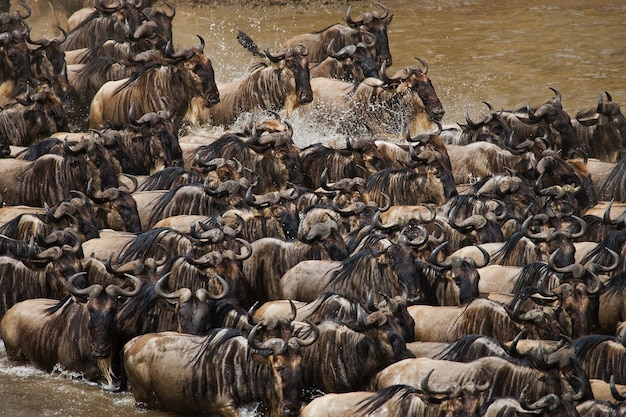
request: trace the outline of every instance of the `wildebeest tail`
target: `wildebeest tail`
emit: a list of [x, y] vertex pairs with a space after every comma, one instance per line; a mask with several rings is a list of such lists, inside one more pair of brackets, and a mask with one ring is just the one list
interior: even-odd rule
[[238, 42], [247, 50], [251, 52], [254, 56], [259, 57], [265, 58], [265, 54], [261, 51], [257, 44], [251, 38], [251, 37], [244, 32], [239, 29], [237, 37]]

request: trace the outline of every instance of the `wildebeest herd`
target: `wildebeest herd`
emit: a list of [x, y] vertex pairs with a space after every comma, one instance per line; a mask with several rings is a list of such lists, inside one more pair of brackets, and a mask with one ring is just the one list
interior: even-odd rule
[[[258, 401], [260, 416], [626, 416], [626, 304], [624, 147], [626, 120], [608, 92], [601, 93], [596, 104], [572, 117], [562, 108], [560, 91], [538, 108], [495, 110], [488, 102], [483, 116], [442, 127], [444, 109], [427, 74], [429, 65], [423, 60], [390, 76], [386, 71], [392, 62], [387, 31], [393, 16], [382, 3], [357, 15], [348, 7], [344, 23], [289, 39], [279, 51], [263, 50], [242, 31], [237, 39], [258, 61], [245, 78], [218, 86], [201, 35], [196, 46], [175, 50], [172, 36], [173, 4], [144, 0], [98, 1], [74, 13], [56, 38], [31, 39], [28, 5], [20, 1], [13, 10], [0, 1], [0, 196], [0, 333], [9, 359], [52, 371], [58, 365], [112, 389], [132, 391], [138, 406], [191, 414], [240, 415], [239, 406]], [[336, 114], [346, 141], [341, 147], [319, 142], [302, 148], [295, 146], [289, 117], [297, 112], [313, 119]], [[183, 134], [190, 125], [223, 125], [229, 130], [218, 138]]]

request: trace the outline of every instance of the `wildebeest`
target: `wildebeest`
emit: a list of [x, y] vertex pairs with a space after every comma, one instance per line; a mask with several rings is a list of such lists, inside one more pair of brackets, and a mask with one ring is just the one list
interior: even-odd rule
[[54, 205], [69, 197], [72, 190], [86, 192], [87, 185], [91, 182], [92, 190], [103, 190], [113, 187], [117, 188], [119, 184], [112, 158], [102, 143], [96, 139], [83, 141], [77, 144], [64, 143], [65, 156], [49, 154], [41, 156], [34, 161], [30, 161], [11, 159], [0, 159], [0, 166], [4, 175], [0, 179], [0, 190], [6, 203], [12, 205], [23, 204], [42, 208], [45, 204]]
[[87, 378], [95, 380], [104, 375], [109, 385], [113, 384], [110, 372], [111, 358], [121, 346], [116, 346], [115, 333], [115, 317], [121, 297], [131, 297], [137, 294], [141, 287], [141, 281], [135, 277], [130, 277], [134, 287], [131, 291], [123, 289], [113, 283], [104, 288], [97, 283], [83, 289], [75, 288], [74, 282], [82, 273], [71, 275], [67, 282], [67, 289], [74, 297], [60, 301], [42, 298], [22, 301], [10, 309], [0, 322], [0, 329], [9, 359], [19, 362], [28, 362], [49, 372], [59, 363], [66, 371], [81, 372]]
[[484, 141], [496, 144], [500, 146], [506, 147], [510, 146], [513, 132], [507, 121], [488, 103], [484, 102], [489, 107], [489, 114], [478, 121], [473, 121], [470, 117], [468, 111], [465, 112], [466, 124], [457, 123], [460, 129], [452, 127], [447, 127], [443, 131], [441, 135], [444, 140], [447, 144], [464, 145], [475, 142], [480, 142]]
[[214, 125], [230, 126], [242, 112], [256, 112], [264, 110], [285, 111], [286, 115], [291, 115], [296, 107], [310, 103], [313, 99], [310, 81], [309, 66], [307, 58], [308, 50], [304, 47], [295, 47], [282, 49], [275, 53], [271, 53], [268, 48], [264, 53], [242, 31], [238, 37], [242, 44], [250, 49], [257, 56], [266, 58], [270, 63], [260, 61], [243, 80], [232, 82], [219, 86], [220, 102], [212, 106], [209, 110], [209, 122]]
[[500, 113], [509, 124], [514, 133], [512, 143], [513, 147], [517, 144], [521, 143], [528, 139], [533, 140], [544, 135], [538, 133], [541, 131], [547, 134], [549, 143], [560, 150], [564, 158], [571, 158], [573, 150], [580, 150], [580, 143], [570, 117], [563, 109], [560, 92], [554, 88], [550, 87], [556, 96], [534, 110], [529, 106], [514, 112], [504, 111]]
[[573, 348], [561, 348], [537, 361], [536, 367], [514, 363], [499, 357], [484, 357], [465, 363], [425, 358], [406, 359], [393, 364], [378, 373], [372, 386], [377, 389], [399, 384], [406, 384], [417, 386], [430, 374], [427, 380], [432, 386], [447, 387], [456, 384], [461, 385], [471, 383], [480, 386], [489, 383], [488, 389], [481, 393], [485, 402], [492, 398], [517, 396], [529, 385], [527, 393], [530, 398], [538, 398], [548, 394], [561, 394], [572, 391], [569, 385], [582, 385], [579, 391], [591, 399], [591, 390], [586, 378], [581, 378], [584, 373], [573, 352]]
[[394, 385], [375, 392], [367, 391], [356, 391], [345, 393], [333, 393], [324, 395], [313, 400], [302, 409], [300, 417], [402, 417], [409, 416], [432, 417], [450, 415], [454, 412], [462, 412], [464, 409], [459, 398], [460, 390], [458, 386], [448, 387], [427, 392], [409, 385]]
[[624, 359], [626, 350], [625, 343], [625, 338], [623, 335], [619, 338], [614, 336], [595, 334], [582, 337], [574, 341], [576, 356], [585, 371], [586, 375], [590, 378], [603, 380], [608, 382], [610, 378], [614, 378], [614, 383], [622, 384], [626, 384], [626, 367], [624, 363]]
[[503, 174], [508, 171], [513, 172], [523, 178], [527, 176], [532, 178], [537, 176], [535, 168], [537, 163], [533, 152], [524, 152], [517, 154], [503, 148], [495, 144], [486, 142], [475, 142], [470, 144], [457, 146], [448, 144], [446, 145], [453, 170], [453, 176], [457, 184], [469, 183], [471, 178], [481, 178], [493, 174]]
[[[182, 413], [196, 413], [210, 412], [233, 416], [242, 416], [236, 407], [254, 401], [260, 401], [269, 409], [269, 415], [290, 417], [297, 416], [301, 407], [300, 392], [302, 385], [302, 356], [301, 349], [315, 342], [318, 334], [317, 326], [311, 325], [314, 335], [305, 339], [292, 336], [291, 323], [278, 323], [271, 327], [260, 321], [246, 337], [234, 329], [213, 329], [205, 336], [195, 336], [168, 332], [144, 335], [131, 340], [124, 348], [124, 366], [136, 402], [152, 408], [166, 409]], [[259, 331], [276, 334], [259, 341]], [[174, 364], [185, 364], [181, 368]]]
[[246, 169], [241, 174], [254, 184], [252, 191], [259, 194], [291, 188], [288, 184], [300, 185], [303, 181], [303, 170], [298, 148], [294, 145], [292, 135], [293, 131], [289, 123], [273, 119], [253, 122], [251, 132], [245, 131], [240, 134], [228, 133], [221, 136], [211, 143], [200, 147], [196, 150], [193, 168], [200, 168], [216, 158], [222, 158], [226, 160], [236, 160]]
[[367, 236], [366, 247], [351, 255], [343, 261], [314, 260], [302, 261], [284, 273], [280, 280], [280, 299], [291, 299], [308, 302], [312, 301], [326, 291], [335, 291], [348, 296], [363, 300], [367, 299], [371, 294], [376, 301], [384, 297], [393, 297], [405, 294], [407, 301], [411, 304], [423, 301], [423, 290], [416, 280], [417, 274], [414, 255], [404, 242], [394, 242], [381, 235], [374, 235]]
[[322, 179], [326, 178], [328, 182], [333, 183], [342, 179], [359, 177], [365, 179], [382, 169], [392, 167], [396, 161], [383, 153], [375, 141], [367, 140], [361, 140], [355, 141], [347, 140], [345, 147], [337, 148], [329, 147], [319, 143], [308, 146], [300, 150], [300, 155], [304, 176], [304, 184], [312, 189], [316, 189], [322, 186]]
[[596, 158], [602, 161], [616, 162], [623, 158], [626, 141], [626, 119], [622, 113], [619, 104], [613, 101], [610, 94], [606, 91], [607, 100], [605, 103], [601, 93], [596, 108], [578, 113], [572, 122], [577, 131], [579, 141], [584, 144], [590, 158]]
[[397, 141], [408, 132], [413, 136], [419, 134], [433, 131], [436, 127], [433, 120], [440, 121], [445, 112], [432, 83], [427, 75], [428, 65], [421, 59], [423, 67], [413, 66], [399, 70], [393, 76], [388, 76], [383, 68], [381, 72], [382, 79], [367, 78], [356, 86], [352, 83], [320, 77], [310, 79], [314, 99], [310, 106], [302, 109], [301, 113], [311, 116], [328, 118], [327, 113], [338, 114], [338, 118], [327, 120], [331, 123], [336, 122], [339, 131], [392, 139]]
[[41, 140], [58, 131], [68, 131], [67, 118], [60, 99], [56, 92], [46, 82], [35, 88], [31, 88], [29, 84], [22, 96], [15, 96], [15, 100], [8, 104], [4, 105], [0, 113], [0, 132], [13, 146], [29, 146]]
[[[372, 312], [363, 321], [346, 323], [332, 320], [326, 320], [318, 323], [319, 339], [317, 344], [303, 348], [303, 379], [305, 387], [313, 387], [326, 392], [344, 392], [367, 389], [370, 383], [370, 379], [379, 371], [391, 364], [413, 356], [407, 349], [405, 341], [393, 328], [389, 322], [390, 318], [382, 312]], [[308, 337], [309, 331], [305, 328], [297, 333], [302, 337]]]
[[68, 34], [61, 28], [58, 29], [63, 33], [58, 37], [50, 39], [45, 38], [39, 39], [32, 39], [28, 31], [26, 38], [29, 43], [39, 47], [31, 51], [31, 64], [34, 77], [40, 80], [47, 80], [60, 98], [66, 114], [68, 116], [73, 113], [73, 104], [69, 97], [70, 89], [64, 52], [61, 47]]
[[13, 305], [26, 299], [43, 298], [60, 300], [68, 294], [65, 285], [67, 276], [81, 271], [80, 261], [75, 249], [67, 245], [62, 246], [55, 246], [42, 251], [33, 246], [27, 250], [19, 260], [9, 256], [13, 251], [7, 250], [6, 255], [0, 257], [0, 316], [4, 315]]
[[558, 339], [560, 330], [553, 314], [539, 309], [532, 309], [528, 311], [522, 311], [518, 303], [511, 309], [491, 300], [478, 298], [463, 306], [433, 306], [417, 305], [409, 306], [408, 310], [415, 322], [415, 340], [430, 342], [452, 342], [467, 334], [480, 334], [491, 337], [501, 342], [513, 340], [522, 329], [526, 329], [529, 334], [545, 339]]
[[334, 42], [332, 39], [327, 51], [329, 56], [320, 63], [310, 63], [310, 78], [319, 77], [335, 78], [345, 81], [359, 83], [364, 79], [370, 77], [379, 78], [378, 68], [371, 53], [367, 44], [360, 42], [354, 45], [348, 45], [335, 52], [332, 50]]
[[166, 291], [163, 287], [167, 277], [167, 273], [154, 284], [150, 285], [144, 285], [139, 293], [121, 306], [118, 311], [116, 321], [118, 336], [124, 344], [134, 337], [144, 334], [156, 332], [170, 331], [198, 335], [204, 335], [211, 327], [212, 320], [210, 316], [213, 312], [210, 305], [224, 297], [228, 291], [228, 283], [218, 276], [223, 290], [219, 293], [212, 293], [205, 289], [199, 289], [193, 292], [188, 288], [180, 288], [175, 291]]
[[332, 41], [336, 48], [340, 49], [348, 45], [355, 45], [359, 42], [369, 42], [373, 36], [372, 54], [375, 58], [378, 66], [384, 62], [388, 66], [392, 66], [392, 57], [390, 53], [387, 32], [387, 27], [391, 22], [394, 15], [389, 15], [389, 9], [380, 3], [376, 3], [382, 10], [382, 14], [366, 12], [355, 18], [351, 18], [351, 6], [348, 7], [345, 19], [349, 26], [335, 24], [316, 32], [294, 36], [285, 42], [285, 47], [293, 47], [300, 44], [304, 45], [311, 50], [310, 62], [322, 62], [328, 55], [328, 47]]
[[161, 98], [165, 99], [172, 106], [171, 111], [176, 126], [180, 127], [190, 107], [192, 99], [200, 97], [204, 105], [210, 106], [220, 101], [219, 92], [215, 83], [213, 69], [210, 59], [203, 53], [204, 41], [200, 36], [200, 47], [187, 48], [174, 52], [170, 42], [165, 49], [162, 62], [146, 66], [136, 72], [129, 78], [105, 83], [95, 95], [90, 108], [90, 128], [99, 128], [109, 122], [111, 126], [122, 128], [130, 123], [129, 116], [130, 107], [134, 104], [137, 115], [161, 110]]
[[285, 272], [303, 260], [314, 259], [323, 259], [342, 260], [348, 257], [346, 244], [338, 229], [338, 225], [333, 215], [317, 211], [312, 219], [313, 227], [299, 230], [298, 240], [286, 242], [275, 238], [262, 238], [252, 243], [252, 256], [243, 262], [243, 271], [252, 292], [261, 303], [270, 300], [281, 299], [280, 288], [280, 279]]

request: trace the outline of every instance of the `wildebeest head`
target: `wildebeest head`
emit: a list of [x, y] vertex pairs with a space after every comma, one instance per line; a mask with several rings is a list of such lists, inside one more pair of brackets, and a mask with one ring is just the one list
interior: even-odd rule
[[154, 287], [154, 292], [158, 297], [166, 300], [175, 307], [176, 314], [178, 321], [178, 332], [197, 335], [205, 334], [209, 329], [211, 311], [208, 304], [209, 300], [220, 300], [226, 295], [229, 289], [227, 282], [222, 278], [216, 275], [214, 276], [218, 281], [221, 288], [220, 292], [214, 293], [204, 288], [200, 288], [193, 292], [188, 288], [180, 288], [175, 291], [168, 291], [163, 288], [169, 274], [167, 273], [157, 281]]
[[[479, 290], [478, 286], [480, 278], [480, 275], [477, 269], [485, 266], [489, 263], [490, 257], [487, 251], [480, 246], [477, 247], [483, 255], [483, 260], [478, 264], [472, 257], [462, 257], [456, 256], [450, 257], [441, 263], [437, 257], [442, 248], [449, 242], [443, 242], [432, 251], [429, 260], [436, 270], [444, 273], [445, 279], [455, 283], [458, 288], [458, 300], [459, 304], [464, 304], [469, 302], [479, 296]], [[446, 296], [443, 304], [455, 305], [455, 300], [451, 300]]]
[[253, 360], [270, 366], [273, 373], [272, 386], [267, 387], [272, 409], [272, 415], [279, 415], [287, 417], [298, 417], [301, 406], [300, 392], [303, 386], [302, 371], [302, 354], [300, 348], [312, 345], [319, 338], [319, 330], [316, 325], [307, 320], [310, 329], [308, 335], [302, 338], [293, 335], [294, 330], [292, 322], [295, 317], [295, 307], [292, 302], [292, 316], [278, 320], [262, 321], [256, 324], [249, 333], [248, 341], [254, 352], [252, 356]]
[[123, 187], [111, 187], [102, 191], [94, 190], [88, 185], [87, 195], [93, 202], [94, 207], [95, 219], [100, 228], [110, 228], [114, 230], [125, 231], [136, 233], [141, 231], [141, 225], [136, 202], [132, 196], [131, 192]]
[[[60, 99], [55, 90], [46, 83], [43, 83], [34, 89], [28, 85], [24, 94], [20, 96], [15, 97], [16, 101], [26, 108], [23, 117], [29, 125], [28, 137], [32, 139], [40, 139], [58, 131], [69, 131], [66, 115]], [[29, 145], [32, 143], [17, 143], [12, 144]]]
[[60, 45], [67, 39], [67, 34], [61, 27], [57, 28], [62, 32], [61, 36], [51, 39], [44, 38], [36, 40], [31, 39], [29, 30], [26, 36], [28, 42], [39, 47], [31, 52], [31, 65], [36, 78], [49, 80], [62, 102], [66, 114], [71, 114], [73, 111], [73, 104], [70, 98], [70, 89], [64, 52]]
[[367, 40], [370, 36], [374, 36], [374, 43], [372, 53], [376, 59], [378, 66], [384, 63], [388, 66], [392, 66], [392, 57], [390, 52], [387, 31], [387, 27], [392, 21], [393, 15], [389, 15], [389, 9], [380, 3], [374, 3], [382, 9], [382, 14], [366, 12], [354, 18], [351, 15], [351, 6], [348, 7], [345, 20], [351, 28], [358, 31], [358, 41], [362, 42]]
[[386, 366], [396, 362], [413, 356], [407, 348], [406, 343], [402, 336], [394, 328], [394, 323], [390, 322], [390, 317], [379, 311], [371, 313], [358, 324], [365, 336], [365, 337], [357, 346], [357, 356], [376, 363], [373, 368]]
[[67, 245], [57, 246], [53, 246], [34, 255], [26, 259], [22, 259], [23, 263], [33, 269], [44, 270], [49, 280], [49, 284], [52, 292], [59, 295], [59, 298], [65, 295], [65, 290], [64, 285], [66, 277], [81, 271], [82, 266], [79, 257], [77, 253], [80, 249], [79, 243], [74, 247]]
[[172, 22], [176, 11], [174, 6], [166, 1], [162, 2], [169, 10], [160, 9], [152, 7], [145, 7], [141, 10], [143, 15], [148, 19], [148, 22], [154, 22], [153, 35], [156, 39], [155, 47], [159, 48], [165, 45], [167, 41], [172, 39]]
[[369, 49], [374, 45], [374, 41], [368, 43], [362, 42], [345, 46], [338, 51], [333, 51], [334, 38], [332, 39], [327, 48], [327, 55], [335, 60], [330, 62], [339, 62], [336, 72], [338, 72], [331, 76], [347, 81], [359, 82], [366, 78], [370, 77], [379, 78], [379, 73], [377, 64], [374, 57]]
[[313, 98], [313, 94], [310, 83], [310, 75], [307, 57], [308, 53], [308, 49], [302, 44], [294, 48], [284, 48], [274, 54], [267, 49], [265, 54], [269, 60], [283, 70], [290, 83], [295, 94], [294, 103], [286, 106], [288, 110], [294, 108], [298, 105], [306, 104], [312, 102]]
[[501, 114], [493, 110], [492, 106], [488, 103], [485, 102], [490, 111], [488, 115], [484, 117], [479, 121], [473, 121], [466, 110], [465, 116], [466, 120], [466, 124], [459, 124], [461, 128], [469, 132], [473, 139], [473, 141], [486, 141], [498, 144], [501, 146], [512, 147], [511, 138], [513, 131], [507, 121], [503, 118]]
[[614, 271], [618, 266], [620, 261], [618, 253], [606, 248], [613, 258], [613, 265], [606, 266], [593, 262], [588, 268], [581, 264], [576, 263], [562, 267], [555, 267], [554, 260], [558, 254], [558, 249], [551, 255], [547, 265], [560, 276], [562, 284], [548, 292], [557, 296], [567, 317], [563, 318], [568, 321], [571, 338], [577, 338], [598, 332], [599, 326], [598, 314], [599, 306], [598, 294], [604, 287], [596, 273], [600, 271], [605, 272]]
[[411, 91], [417, 93], [426, 111], [431, 119], [437, 121], [441, 121], [445, 113], [442, 105], [437, 95], [434, 87], [430, 79], [427, 75], [428, 69], [428, 64], [421, 59], [416, 57], [417, 60], [423, 65], [423, 69], [416, 66], [410, 67], [400, 70], [390, 77], [386, 73], [386, 65], [381, 66], [381, 78], [387, 85], [396, 87], [396, 92]]
[[81, 272], [71, 276], [68, 280], [66, 285], [69, 292], [79, 301], [84, 301], [89, 315], [88, 329], [91, 341], [91, 356], [96, 359], [102, 359], [107, 358], [111, 355], [113, 346], [115, 342], [115, 318], [117, 311], [119, 297], [131, 297], [137, 295], [141, 288], [142, 283], [138, 278], [129, 275], [128, 278], [132, 281], [134, 289], [130, 290], [126, 290], [116, 285], [111, 284], [104, 288], [99, 284], [94, 284], [82, 289], [77, 288], [73, 283], [78, 277], [86, 274], [86, 272]]
[[214, 70], [210, 59], [203, 53], [204, 49], [205, 43], [203, 38], [197, 35], [200, 40], [200, 45], [196, 47], [188, 48], [178, 51], [174, 53], [171, 41], [167, 44], [164, 54], [166, 58], [172, 59], [176, 62], [181, 63], [187, 72], [193, 85], [192, 90], [203, 98], [205, 106], [210, 106], [220, 101], [218, 88], [215, 82]]
[[153, 174], [167, 167], [183, 165], [182, 154], [177, 134], [175, 130], [171, 112], [167, 102], [162, 98], [163, 109], [155, 112], [150, 112], [142, 116], [137, 120], [134, 116], [134, 104], [130, 107], [129, 114], [130, 126], [127, 127], [127, 131], [132, 136], [131, 140], [138, 150], [142, 150], [146, 148], [144, 144], [148, 143], [149, 155], [144, 155], [145, 162], [137, 161], [138, 169], [145, 167], [136, 174]]
[[390, 316], [390, 322], [395, 328], [397, 333], [400, 334], [407, 343], [414, 341], [414, 329], [415, 323], [413, 318], [409, 313], [407, 309], [407, 291], [400, 296], [390, 297], [385, 296], [384, 299], [375, 304], [373, 302], [370, 296], [368, 299], [368, 308], [369, 312], [380, 311]]
[[[576, 216], [572, 216], [572, 219], [578, 222], [580, 226], [578, 232], [574, 233], [565, 230], [561, 230], [560, 225], [550, 224], [548, 216], [544, 214], [539, 214], [526, 217], [522, 225], [520, 231], [525, 236], [536, 242], [536, 249], [539, 260], [546, 261], [554, 255], [552, 259], [554, 265], [558, 267], [564, 267], [575, 263], [574, 255], [576, 250], [572, 240], [584, 235], [587, 227], [586, 222], [582, 219]], [[541, 222], [540, 230], [532, 229], [533, 223], [538, 220]]]
[[111, 187], [118, 187], [119, 183], [117, 177], [118, 173], [115, 166], [113, 159], [101, 140], [92, 137], [75, 144], [71, 144], [67, 141], [64, 142], [63, 148], [67, 155], [73, 157], [82, 164], [86, 170], [88, 178], [92, 181], [92, 187], [97, 190], [104, 190]]
[[22, 13], [22, 11], [16, 10], [11, 13], [10, 10], [10, 2], [6, 2], [7, 8], [0, 13], [0, 33], [5, 32], [10, 32], [13, 30], [22, 30], [26, 24], [25, 19], [29, 18], [32, 12], [31, 8], [30, 8], [26, 2], [21, 1], [17, 3], [24, 9]]
[[527, 107], [528, 119], [529, 122], [535, 124], [543, 123], [557, 131], [561, 141], [560, 145], [564, 157], [570, 157], [570, 152], [579, 147], [579, 145], [576, 132], [571, 122], [571, 118], [563, 109], [561, 101], [561, 95], [558, 90], [551, 87], [549, 88], [556, 93], [556, 97], [550, 100], [533, 111], [529, 106]]

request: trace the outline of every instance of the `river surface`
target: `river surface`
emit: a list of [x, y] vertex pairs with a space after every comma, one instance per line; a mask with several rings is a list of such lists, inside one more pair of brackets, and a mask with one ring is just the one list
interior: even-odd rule
[[[626, 103], [626, 2], [615, 0], [596, 2], [577, 0], [496, 2], [492, 1], [424, 0], [420, 1], [391, 0], [384, 2], [395, 16], [388, 32], [394, 63], [388, 73], [416, 63], [416, 56], [428, 61], [430, 78], [446, 111], [444, 123], [463, 122], [465, 109], [476, 120], [486, 111], [483, 101], [487, 101], [496, 108], [513, 109], [529, 105], [538, 106], [553, 97], [552, 86], [561, 92], [564, 109], [572, 116], [582, 110], [595, 107], [600, 93], [608, 91], [616, 102]], [[235, 41], [238, 29], [245, 31], [263, 48], [268, 47], [275, 51], [291, 36], [320, 29], [343, 20], [347, 5], [308, 7], [302, 5], [258, 8], [228, 6], [210, 7], [194, 7], [178, 5], [174, 22], [174, 40], [177, 48], [198, 44], [197, 33], [206, 40], [205, 52], [212, 60], [218, 84], [242, 78], [253, 61], [248, 53]], [[136, 410], [130, 394], [114, 394], [62, 374], [47, 375], [28, 367], [16, 367], [9, 364], [0, 345], [0, 417], [32, 417], [49, 416], [82, 417], [171, 416], [167, 413]], [[35, 39], [46, 33], [56, 37], [50, 12], [36, 12], [29, 20]], [[294, 123], [294, 140], [299, 147], [320, 139], [320, 132], [304, 132]], [[354, 16], [365, 10], [376, 10], [370, 2], [350, 1]], [[64, 26], [63, 1], [53, 0], [60, 23]]]

